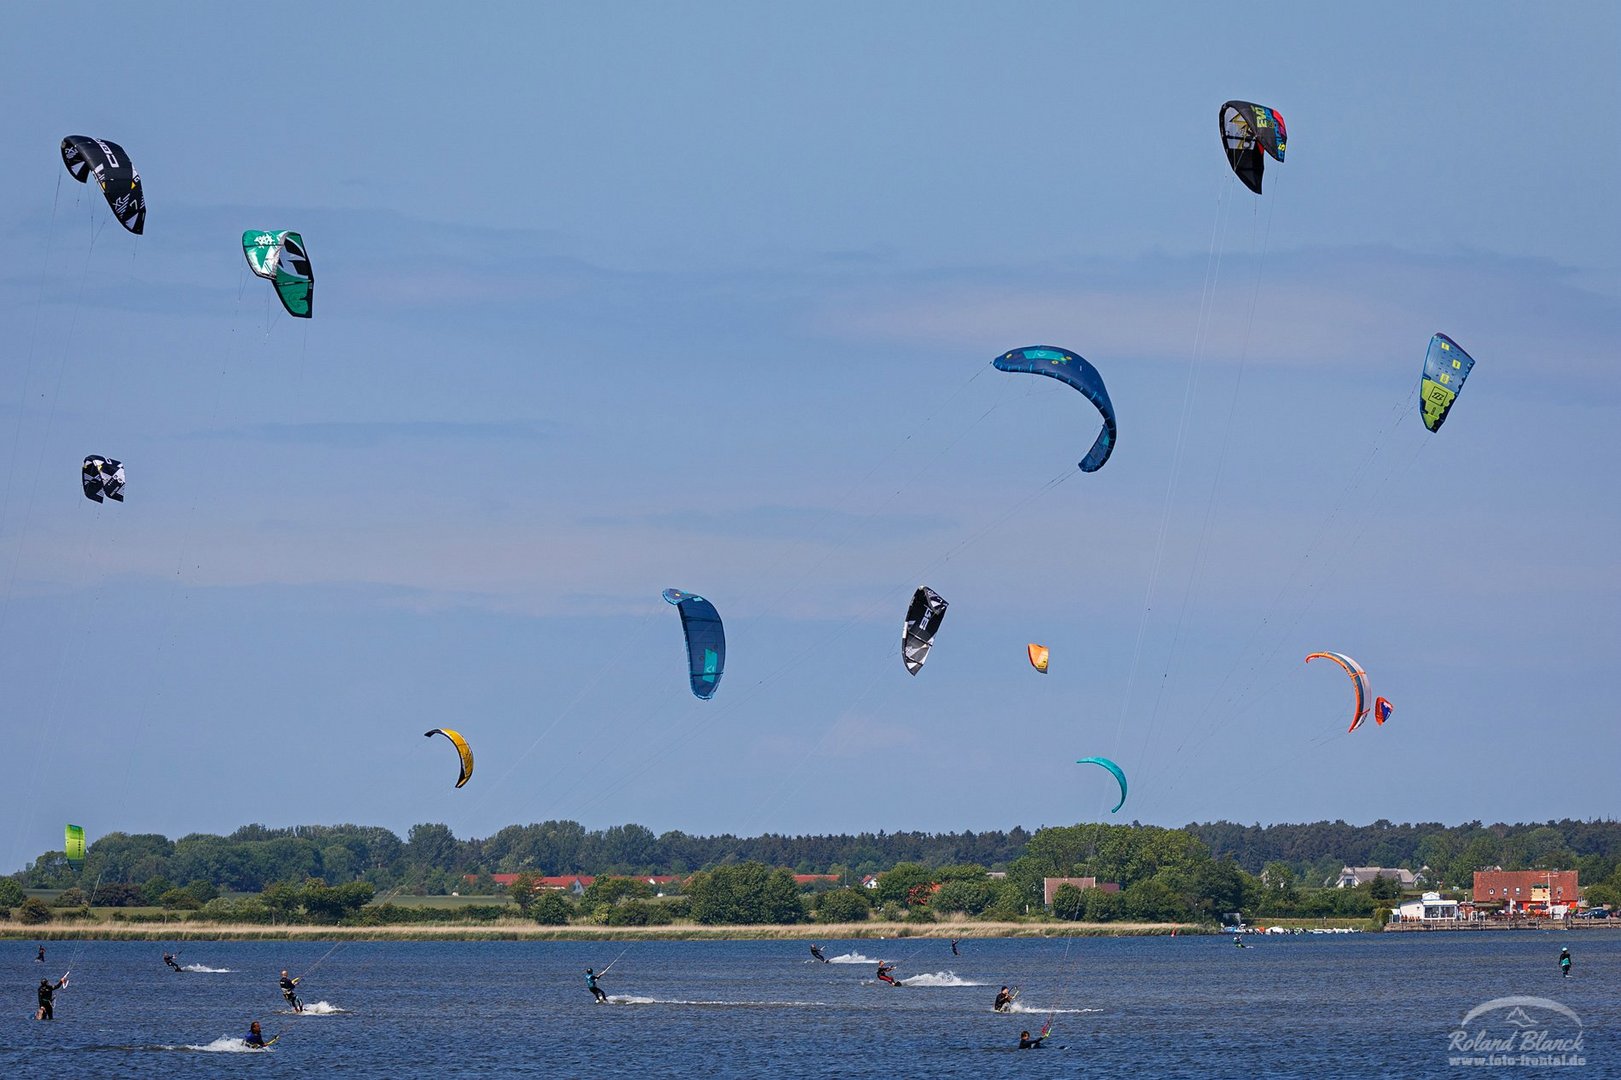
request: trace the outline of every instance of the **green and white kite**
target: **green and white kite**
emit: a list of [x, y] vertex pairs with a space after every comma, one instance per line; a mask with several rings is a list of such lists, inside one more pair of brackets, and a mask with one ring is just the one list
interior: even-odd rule
[[271, 281], [286, 311], [293, 317], [310, 318], [312, 314], [313, 294], [313, 271], [300, 234], [292, 231], [246, 231], [243, 235], [244, 254], [254, 274]]

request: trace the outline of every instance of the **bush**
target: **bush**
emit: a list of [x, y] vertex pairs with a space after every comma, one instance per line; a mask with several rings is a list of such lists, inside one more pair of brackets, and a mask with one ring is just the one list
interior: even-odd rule
[[92, 901], [93, 905], [101, 907], [122, 907], [141, 906], [145, 901], [140, 887], [129, 883], [110, 883], [99, 886], [95, 889]]
[[52, 917], [51, 910], [43, 901], [36, 897], [29, 897], [18, 906], [16, 914], [18, 920], [26, 924], [35, 925], [50, 922]]
[[201, 905], [194, 895], [185, 889], [177, 888], [171, 888], [162, 894], [158, 899], [159, 905], [166, 909], [179, 910], [197, 910]]
[[1053, 893], [1052, 912], [1055, 918], [1068, 921], [1079, 921], [1085, 912], [1086, 900], [1081, 889], [1069, 883], [1061, 884]]
[[992, 902], [994, 891], [989, 880], [951, 880], [943, 884], [930, 903], [932, 909], [942, 913], [961, 912], [970, 915], [979, 915]]
[[0, 910], [6, 910], [22, 904], [25, 898], [25, 894], [21, 886], [14, 880], [10, 878], [0, 878]]
[[936, 922], [936, 916], [926, 907], [914, 907], [907, 911], [904, 917], [904, 922], [911, 923], [927, 924]]
[[70, 908], [86, 906], [87, 900], [83, 891], [76, 886], [65, 889], [55, 900], [53, 906], [60, 908]]

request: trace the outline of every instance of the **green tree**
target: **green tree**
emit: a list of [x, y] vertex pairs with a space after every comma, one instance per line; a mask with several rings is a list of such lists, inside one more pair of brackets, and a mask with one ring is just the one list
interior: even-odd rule
[[994, 894], [992, 884], [982, 873], [978, 879], [959, 879], [946, 881], [930, 902], [931, 909], [945, 913], [960, 912], [973, 916], [981, 914], [991, 902]]
[[272, 882], [264, 887], [259, 898], [269, 914], [272, 923], [290, 923], [298, 911], [302, 900], [302, 887], [286, 882]]
[[574, 906], [559, 890], [547, 890], [536, 897], [531, 910], [532, 915], [537, 922], [543, 925], [566, 925], [574, 911]]
[[1134, 920], [1152, 922], [1174, 921], [1187, 917], [1188, 911], [1173, 890], [1156, 878], [1133, 883], [1121, 893], [1122, 908], [1126, 917]]
[[24, 902], [25, 894], [21, 886], [14, 880], [10, 878], [0, 878], [0, 910], [14, 908]]
[[371, 883], [363, 881], [351, 882], [337, 886], [330, 886], [320, 879], [310, 879], [302, 889], [302, 903], [310, 918], [317, 922], [335, 924], [353, 916], [362, 907], [372, 899], [375, 891]]
[[536, 876], [526, 872], [519, 874], [508, 887], [508, 893], [513, 901], [519, 908], [521, 913], [526, 916], [530, 914], [536, 898]]
[[1294, 869], [1287, 862], [1273, 861], [1266, 864], [1261, 876], [1264, 896], [1273, 903], [1291, 904], [1298, 899], [1299, 891]]
[[1081, 889], [1072, 884], [1066, 883], [1061, 885], [1054, 891], [1052, 907], [1053, 914], [1056, 918], [1068, 921], [1077, 921], [1081, 919], [1086, 907], [1086, 900]]
[[634, 878], [618, 876], [602, 876], [595, 879], [582, 896], [582, 902], [593, 905], [613, 905], [624, 899], [651, 899], [655, 892], [645, 881]]
[[878, 900], [911, 903], [939, 879], [936, 872], [930, 868], [914, 862], [902, 862], [880, 875], [875, 892]]
[[62, 891], [54, 902], [54, 906], [60, 908], [73, 908], [85, 906], [88, 902], [84, 893], [78, 886], [73, 886]]
[[818, 921], [825, 923], [847, 923], [865, 920], [869, 914], [871, 906], [864, 890], [857, 888], [840, 888], [821, 893], [815, 898], [814, 908]]

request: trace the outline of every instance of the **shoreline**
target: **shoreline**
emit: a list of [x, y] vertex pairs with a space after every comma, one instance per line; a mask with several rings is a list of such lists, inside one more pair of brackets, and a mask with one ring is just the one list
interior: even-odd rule
[[510, 924], [482, 923], [356, 927], [309, 925], [270, 926], [251, 924], [42, 925], [33, 927], [0, 924], [0, 940], [204, 941], [325, 939], [358, 941], [431, 940], [454, 941], [501, 940], [567, 941], [656, 940], [866, 940], [1037, 937], [1049, 938], [1202, 935], [1220, 933], [1215, 928], [1189, 923], [1030, 923], [1000, 922], [921, 925], [904, 923], [782, 924], [708, 926], [685, 924], [647, 927], [549, 926], [515, 921]]

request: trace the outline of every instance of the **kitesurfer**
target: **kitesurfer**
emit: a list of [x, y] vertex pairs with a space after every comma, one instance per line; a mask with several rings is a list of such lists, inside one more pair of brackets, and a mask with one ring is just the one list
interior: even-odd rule
[[35, 1019], [44, 1020], [54, 1020], [53, 1001], [54, 993], [67, 984], [67, 976], [65, 975], [54, 984], [47, 979], [42, 979], [38, 989], [38, 1008]]
[[958, 943], [960, 939], [952, 939], [950, 943], [953, 956], [961, 956], [958, 947]]
[[288, 973], [285, 969], [281, 971], [279, 985], [284, 997], [295, 1013], [303, 1012], [303, 1006], [296, 993], [296, 987], [303, 977], [290, 978]]
[[1013, 995], [1008, 986], [1003, 985], [994, 999], [993, 1010], [999, 1012], [1010, 1012], [1013, 1000]]
[[252, 1048], [261, 1049], [265, 1048], [267, 1044], [263, 1037], [260, 1024], [257, 1020], [251, 1023], [249, 1033], [244, 1040], [245, 1044]]
[[589, 990], [598, 1003], [607, 1003], [607, 994], [598, 986], [599, 975], [590, 968], [585, 969], [586, 982]]
[[1028, 1029], [1020, 1032], [1020, 1039], [1018, 1048], [1022, 1050], [1041, 1048], [1044, 1041], [1047, 1036], [1044, 1034], [1034, 1037], [1032, 1037]]
[[1572, 958], [1568, 948], [1562, 948], [1559, 958], [1559, 964], [1563, 977], [1569, 978], [1572, 964]]
[[184, 970], [178, 963], [174, 955], [169, 953], [163, 953], [163, 959], [164, 963], [178, 973]]
[[898, 987], [899, 983], [889, 973], [894, 970], [895, 965], [890, 963], [880, 961], [877, 971], [877, 979], [890, 985]]
[[811, 944], [809, 948], [812, 956], [815, 960], [826, 963], [830, 962], [823, 954], [820, 948], [817, 944]]
[[36, 958], [36, 962], [44, 963], [45, 959], [45, 949], [43, 945], [38, 946], [38, 952]]
[[1234, 945], [1239, 948], [1247, 948], [1248, 946], [1244, 943], [1239, 935], [1234, 935]]

